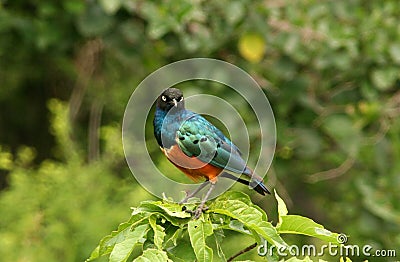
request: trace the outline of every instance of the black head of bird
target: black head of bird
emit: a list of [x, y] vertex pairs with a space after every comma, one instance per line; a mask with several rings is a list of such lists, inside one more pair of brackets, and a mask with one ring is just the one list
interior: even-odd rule
[[172, 108], [180, 109], [184, 109], [184, 101], [183, 94], [179, 89], [173, 88], [168, 88], [160, 95], [157, 101], [157, 107], [161, 109], [161, 110], [168, 111]]

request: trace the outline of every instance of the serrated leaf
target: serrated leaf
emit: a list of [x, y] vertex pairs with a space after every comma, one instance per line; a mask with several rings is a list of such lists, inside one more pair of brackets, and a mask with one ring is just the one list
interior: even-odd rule
[[155, 215], [153, 215], [149, 217], [149, 223], [154, 233], [154, 243], [157, 248], [161, 250], [162, 251], [165, 234], [164, 230], [165, 230], [162, 226], [157, 224], [157, 219]]
[[213, 250], [207, 246], [206, 241], [207, 237], [213, 233], [212, 223], [208, 220], [203, 222], [201, 218], [196, 220], [191, 220], [188, 224], [188, 230], [191, 243], [197, 259], [199, 262], [206, 261], [213, 261]]
[[338, 234], [330, 231], [326, 229], [321, 225], [315, 222], [311, 219], [297, 215], [287, 215], [281, 217], [282, 222], [277, 228], [278, 232], [281, 233], [300, 234], [318, 238], [325, 241], [339, 244], [337, 240]]
[[144, 251], [142, 255], [138, 257], [134, 260], [132, 261], [137, 262], [171, 262], [173, 261], [169, 259], [166, 252], [161, 250], [155, 249], [148, 249]]
[[137, 226], [133, 231], [129, 230], [124, 239], [115, 245], [110, 255], [109, 261], [112, 262], [117, 262], [126, 261], [129, 257], [135, 245], [140, 242], [147, 232], [149, 228], [147, 223], [143, 225]]
[[288, 210], [284, 201], [283, 200], [278, 194], [276, 190], [274, 190], [275, 197], [277, 201], [278, 205], [278, 222], [277, 226], [278, 226], [282, 223], [282, 219], [281, 217], [286, 215], [288, 214]]
[[209, 211], [212, 212], [226, 215], [237, 220], [245, 225], [249, 229], [255, 232], [262, 237], [272, 244], [278, 247], [287, 245], [284, 241], [279, 235], [276, 230], [271, 223], [263, 219], [265, 217], [260, 210], [252, 206], [246, 204], [241, 201], [235, 200], [226, 200], [224, 201], [218, 201], [214, 202]]

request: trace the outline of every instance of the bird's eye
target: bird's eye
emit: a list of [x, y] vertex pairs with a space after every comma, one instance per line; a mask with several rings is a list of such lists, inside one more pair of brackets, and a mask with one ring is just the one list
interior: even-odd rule
[[182, 96], [179, 101], [179, 102], [183, 101], [184, 97]]
[[164, 101], [166, 101], [168, 99], [164, 96], [163, 96], [160, 98]]

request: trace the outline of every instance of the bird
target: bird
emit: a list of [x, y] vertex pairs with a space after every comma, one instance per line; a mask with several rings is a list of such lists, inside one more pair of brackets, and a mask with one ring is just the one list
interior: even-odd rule
[[[180, 203], [184, 203], [210, 183], [210, 188], [206, 193], [199, 206], [193, 212], [196, 219], [207, 209], [206, 203], [220, 176], [221, 177], [232, 179], [249, 186], [262, 195], [270, 194], [261, 177], [255, 174], [246, 164], [238, 147], [233, 143], [216, 127], [202, 116], [185, 108], [185, 100], [182, 91], [176, 88], [171, 87], [164, 90], [159, 96], [156, 101], [156, 107], [153, 121], [154, 135], [161, 150], [170, 162], [190, 178], [194, 181], [199, 181], [204, 178], [204, 182], [194, 191], [186, 196]], [[242, 175], [246, 176], [249, 180], [239, 177]]]

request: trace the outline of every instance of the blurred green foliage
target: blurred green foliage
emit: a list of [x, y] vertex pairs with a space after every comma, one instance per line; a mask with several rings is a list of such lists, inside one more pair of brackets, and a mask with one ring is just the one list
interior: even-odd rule
[[[82, 261], [96, 245], [98, 240], [129, 215], [129, 208], [150, 197], [132, 178], [123, 158], [120, 129], [124, 109], [131, 93], [144, 77], [161, 66], [181, 59], [195, 57], [212, 57], [230, 62], [246, 70], [260, 83], [271, 102], [276, 117], [278, 138], [275, 158], [269, 176], [269, 184], [278, 188], [293, 213], [310, 217], [332, 230], [349, 234], [351, 244], [370, 244], [377, 248], [393, 249], [400, 247], [400, 117], [400, 26], [398, 22], [400, 7], [397, 0], [377, 1], [314, 1], [253, 1], [249, 0], [223, 1], [143, 1], [111, 0], [13, 1], [1, 0], [0, 8], [0, 169], [2, 190], [0, 194], [0, 257], [5, 261], [58, 261], [61, 256], [64, 261]], [[208, 92], [228, 99], [235, 97], [233, 93], [208, 83], [185, 87], [185, 93]], [[261, 199], [254, 195], [252, 199], [269, 213], [276, 208], [272, 198]], [[155, 144], [150, 149], [155, 155], [155, 162], [166, 165]], [[301, 244], [304, 239], [293, 239], [294, 243]], [[243, 112], [250, 112], [250, 108], [242, 105]], [[247, 190], [239, 185], [236, 189]], [[171, 172], [179, 172], [170, 167]]]

